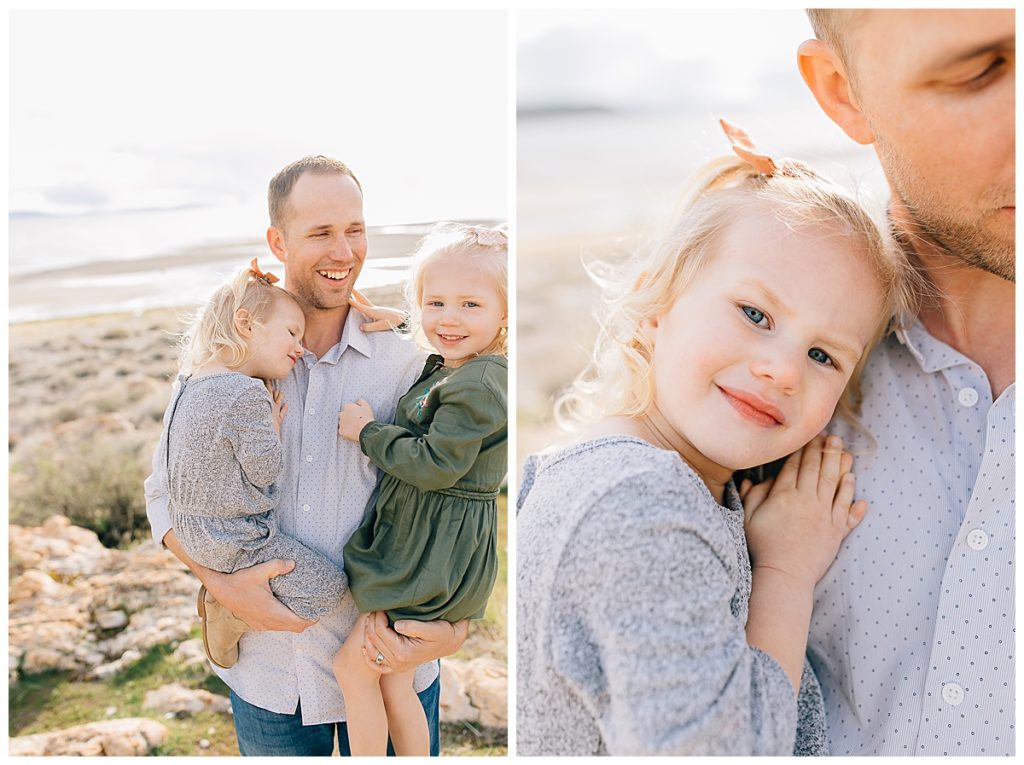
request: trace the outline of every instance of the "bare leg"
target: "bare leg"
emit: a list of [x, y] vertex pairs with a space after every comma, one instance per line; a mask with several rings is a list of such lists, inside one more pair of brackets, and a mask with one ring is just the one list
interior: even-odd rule
[[391, 739], [396, 755], [403, 756], [429, 756], [429, 733], [425, 712], [413, 686], [414, 672], [408, 672], [383, 675], [380, 680], [380, 688], [384, 701]]
[[349, 636], [333, 659], [333, 671], [345, 698], [348, 737], [351, 753], [355, 756], [386, 756], [388, 729], [388, 719], [381, 690], [380, 675], [367, 666], [361, 650], [363, 642], [365, 615], [361, 615]]

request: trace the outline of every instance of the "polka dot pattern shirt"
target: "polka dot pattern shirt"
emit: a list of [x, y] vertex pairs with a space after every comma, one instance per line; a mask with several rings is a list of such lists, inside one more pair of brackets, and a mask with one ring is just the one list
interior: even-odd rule
[[[340, 342], [319, 359], [307, 350], [280, 386], [289, 408], [282, 426], [284, 468], [272, 491], [281, 530], [320, 552], [343, 568], [343, 547], [361, 521], [377, 483], [377, 470], [355, 444], [338, 436], [338, 414], [345, 403], [365, 398], [380, 421], [392, 422], [397, 403], [420, 374], [427, 355], [413, 343], [391, 332], [364, 333], [359, 326], [365, 320], [356, 312], [350, 310]], [[357, 619], [358, 611], [348, 592], [336, 609], [299, 635], [286, 632], [249, 632], [241, 637], [239, 663], [228, 669], [213, 669], [243, 700], [276, 713], [294, 713], [300, 699], [303, 725], [345, 721], [344, 700], [332, 671], [332, 660]], [[154, 460], [154, 474], [146, 481], [147, 511], [155, 539], [161, 540], [171, 526], [167, 510], [163, 437]], [[436, 661], [417, 668], [415, 690], [423, 691], [439, 674]]]
[[[874, 351], [864, 374], [863, 423], [878, 443], [873, 452], [856, 456], [857, 495], [871, 502], [867, 517], [845, 542], [835, 562], [817, 586], [808, 649], [824, 693], [832, 755], [1012, 755], [1014, 751], [1014, 570], [1015, 512], [1014, 485], [1015, 385], [1011, 385], [993, 401], [989, 381], [981, 367], [930, 335], [919, 322], [904, 333], [888, 338]], [[871, 448], [848, 424], [837, 419], [832, 428], [856, 449]]]

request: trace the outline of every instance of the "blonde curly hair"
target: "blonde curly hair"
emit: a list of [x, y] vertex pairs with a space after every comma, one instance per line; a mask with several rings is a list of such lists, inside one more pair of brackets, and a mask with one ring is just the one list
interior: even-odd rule
[[238, 311], [245, 310], [253, 323], [260, 324], [269, 316], [276, 300], [288, 300], [298, 304], [290, 293], [274, 284], [264, 275], [254, 272], [250, 266], [238, 270], [226, 284], [222, 285], [194, 315], [187, 330], [179, 338], [179, 359], [181, 371], [188, 372], [216, 358], [229, 368], [237, 368], [244, 363], [248, 355], [248, 343], [239, 333], [234, 322]]
[[[588, 266], [589, 275], [603, 290], [603, 304], [598, 337], [589, 364], [555, 403], [555, 416], [560, 425], [570, 430], [611, 415], [638, 416], [648, 411], [655, 398], [651, 346], [641, 330], [645, 320], [664, 314], [713, 253], [719, 234], [738, 216], [748, 212], [753, 202], [768, 207], [783, 223], [794, 229], [808, 225], [827, 225], [840, 228], [844, 236], [859, 245], [873, 267], [884, 292], [882, 311], [867, 350], [871, 349], [894, 324], [894, 319], [915, 313], [915, 273], [904, 254], [889, 237], [882, 234], [868, 213], [847, 191], [795, 160], [781, 160], [774, 174], [762, 174], [745, 161], [731, 155], [712, 160], [695, 172], [667, 231], [621, 267], [599, 262]], [[860, 375], [867, 358], [866, 351], [852, 374], [835, 411], [859, 427]]]

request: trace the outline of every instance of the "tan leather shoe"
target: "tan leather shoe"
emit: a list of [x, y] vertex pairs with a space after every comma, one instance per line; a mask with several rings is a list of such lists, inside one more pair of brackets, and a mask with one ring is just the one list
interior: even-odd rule
[[205, 586], [201, 586], [197, 601], [197, 609], [202, 621], [202, 634], [205, 653], [214, 664], [222, 668], [230, 668], [238, 661], [238, 643], [242, 634], [250, 630], [249, 625], [237, 617], [229, 610], [214, 599], [208, 592]]

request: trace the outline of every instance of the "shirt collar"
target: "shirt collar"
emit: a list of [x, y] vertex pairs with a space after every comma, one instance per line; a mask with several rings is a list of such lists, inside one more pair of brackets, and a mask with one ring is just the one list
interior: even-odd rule
[[338, 343], [333, 346], [319, 359], [307, 349], [303, 355], [308, 369], [320, 361], [331, 364], [336, 364], [347, 349], [351, 348], [368, 358], [372, 357], [373, 342], [368, 333], [362, 330], [363, 316], [357, 311], [350, 308], [342, 330], [342, 336]]
[[915, 318], [910, 326], [898, 328], [895, 332], [896, 339], [906, 348], [919, 364], [923, 372], [931, 374], [957, 365], [973, 363], [968, 358], [940, 340], [930, 334], [919, 319]]

